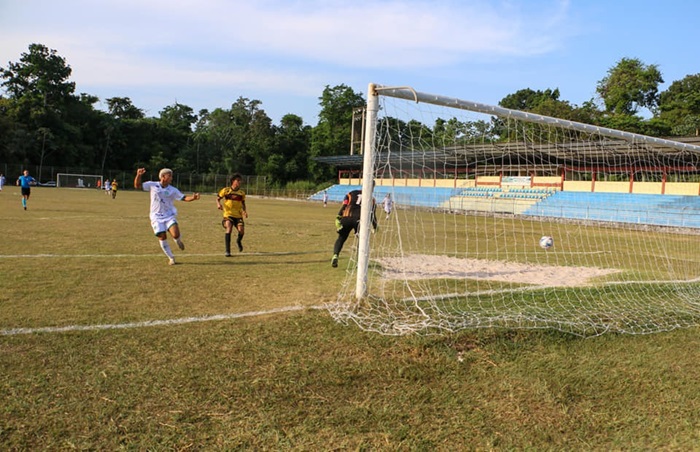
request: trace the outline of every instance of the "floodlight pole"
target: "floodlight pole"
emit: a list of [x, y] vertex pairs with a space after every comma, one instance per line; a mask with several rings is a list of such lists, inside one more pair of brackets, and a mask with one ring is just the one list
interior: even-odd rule
[[373, 205], [374, 172], [375, 138], [377, 117], [379, 101], [375, 85], [371, 82], [368, 86], [366, 118], [366, 128], [364, 132], [362, 186], [362, 196], [359, 232], [358, 264], [356, 286], [356, 298], [361, 300], [366, 294], [367, 290], [368, 270], [369, 262], [371, 226]]

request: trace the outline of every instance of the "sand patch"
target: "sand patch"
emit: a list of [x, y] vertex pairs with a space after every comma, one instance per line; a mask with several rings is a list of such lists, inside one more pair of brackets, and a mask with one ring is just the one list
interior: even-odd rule
[[544, 286], [582, 286], [588, 284], [590, 279], [619, 272], [615, 269], [605, 269], [590, 267], [577, 267], [555, 266], [475, 259], [464, 259], [446, 256], [426, 255], [412, 255], [402, 258], [384, 258], [376, 260], [383, 266], [383, 277], [387, 279], [407, 279], [411, 280], [447, 278], [452, 279], [479, 279], [530, 284]]

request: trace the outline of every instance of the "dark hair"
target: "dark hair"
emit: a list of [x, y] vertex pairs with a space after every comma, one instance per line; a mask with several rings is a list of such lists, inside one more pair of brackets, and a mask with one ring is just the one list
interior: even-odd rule
[[239, 180], [242, 180], [242, 177], [240, 173], [234, 173], [230, 180], [230, 183], [234, 183], [232, 182], [237, 179]]

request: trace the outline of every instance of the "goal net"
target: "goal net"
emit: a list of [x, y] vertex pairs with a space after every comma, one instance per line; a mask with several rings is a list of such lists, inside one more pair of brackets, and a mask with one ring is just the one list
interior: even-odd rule
[[[435, 333], [474, 328], [549, 328], [587, 337], [609, 332], [639, 334], [698, 325], [700, 314], [700, 146], [666, 140], [418, 92], [408, 88], [392, 88], [370, 85], [364, 146], [363, 193], [370, 191], [377, 202], [378, 230], [371, 234], [368, 203], [364, 203], [359, 235], [347, 243], [340, 262], [347, 272], [337, 301], [328, 308], [335, 319], [383, 334]], [[389, 193], [395, 204], [390, 215], [382, 211], [381, 201]]]
[[99, 187], [101, 186], [102, 176], [98, 175], [77, 174], [57, 173], [57, 187], [68, 188], [98, 188], [98, 181], [100, 181]]

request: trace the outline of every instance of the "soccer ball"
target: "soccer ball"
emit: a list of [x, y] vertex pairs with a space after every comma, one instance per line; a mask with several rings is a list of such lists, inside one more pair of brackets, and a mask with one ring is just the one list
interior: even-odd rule
[[554, 242], [553, 238], [550, 236], [544, 236], [540, 238], [539, 242], [539, 246], [544, 249], [548, 250], [553, 246]]

